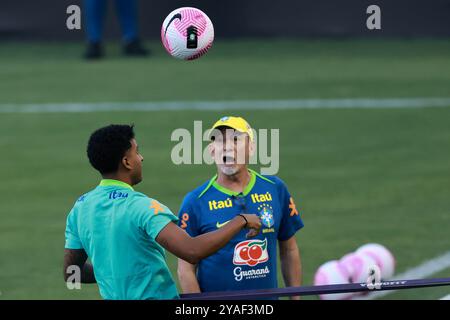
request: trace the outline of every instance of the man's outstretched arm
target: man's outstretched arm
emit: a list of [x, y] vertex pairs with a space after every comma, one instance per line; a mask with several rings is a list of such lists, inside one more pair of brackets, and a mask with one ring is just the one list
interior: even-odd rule
[[78, 266], [81, 272], [81, 283], [96, 283], [96, 281], [92, 264], [88, 263], [87, 260], [88, 257], [84, 249], [65, 249], [64, 258], [64, 279], [66, 282], [71, 274], [67, 272], [70, 266]]
[[156, 240], [161, 246], [176, 256], [192, 264], [196, 264], [201, 260], [213, 254], [223, 247], [237, 234], [244, 228], [250, 229], [246, 237], [254, 237], [259, 233], [261, 226], [261, 222], [259, 216], [252, 214], [243, 214], [234, 218], [223, 227], [221, 229], [192, 237], [181, 228], [172, 222], [167, 224], [157, 235]]

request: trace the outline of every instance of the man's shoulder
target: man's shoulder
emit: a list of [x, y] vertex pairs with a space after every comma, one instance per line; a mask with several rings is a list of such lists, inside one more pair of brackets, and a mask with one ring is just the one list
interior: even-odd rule
[[264, 175], [256, 173], [257, 178], [261, 183], [265, 183], [274, 185], [279, 186], [285, 186], [285, 182], [280, 178], [278, 176], [272, 175]]
[[131, 200], [131, 204], [139, 208], [143, 208], [146, 213], [149, 209], [156, 214], [160, 212], [171, 213], [172, 213], [170, 209], [164, 204], [158, 200], [147, 195], [143, 193], [135, 191], [132, 192]]
[[276, 190], [276, 193], [281, 196], [283, 194], [289, 193], [288, 188], [286, 184], [280, 177], [273, 175], [259, 175], [258, 173], [257, 178], [259, 188], [272, 190]]
[[68, 212], [68, 217], [72, 217], [72, 219], [77, 219], [77, 217], [79, 217], [80, 212], [84, 212], [85, 205], [88, 203], [92, 196], [95, 190], [95, 188], [91, 190], [78, 196], [73, 204], [73, 205], [69, 213]]
[[[186, 210], [190, 210], [187, 208], [189, 208], [193, 209], [199, 202], [206, 198], [208, 198], [207, 192], [210, 191], [211, 187], [211, 180], [205, 182], [189, 192], [184, 196], [180, 209], [180, 211]], [[196, 207], [199, 211], [201, 207], [201, 205], [200, 208]]]
[[210, 181], [207, 181], [202, 184], [186, 194], [185, 199], [185, 201], [196, 201], [200, 198], [210, 189], [211, 185]]
[[152, 199], [144, 193], [137, 191], [134, 190], [130, 192], [130, 196], [132, 199], [141, 200], [147, 200]]
[[136, 191], [132, 191], [131, 193], [130, 191], [130, 199], [129, 203], [134, 206], [138, 206], [142, 207], [143, 206], [147, 207], [151, 205], [153, 201], [154, 202], [158, 202], [159, 204], [159, 201], [141, 192]]
[[132, 190], [123, 188], [119, 188], [110, 190], [106, 190], [106, 191], [101, 188], [96, 187], [78, 197], [76, 201], [74, 207], [79, 206], [92, 201], [96, 202], [99, 201], [104, 201], [105, 197], [111, 200], [132, 198], [137, 199], [143, 198], [147, 197], [147, 196], [139, 192]]
[[76, 200], [75, 199], [74, 207], [80, 206], [81, 205], [85, 203], [92, 195], [96, 189], [92, 189], [87, 192], [82, 194], [83, 195], [78, 196]]

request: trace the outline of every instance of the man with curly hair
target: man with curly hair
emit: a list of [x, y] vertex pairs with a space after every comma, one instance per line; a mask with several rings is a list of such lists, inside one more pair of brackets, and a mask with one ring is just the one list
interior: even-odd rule
[[[253, 237], [259, 232], [261, 224], [258, 216], [244, 213], [236, 217], [222, 229], [195, 237], [190, 236], [176, 224], [178, 218], [162, 203], [134, 190], [134, 186], [142, 181], [142, 163], [144, 159], [140, 153], [132, 125], [111, 125], [94, 131], [88, 142], [87, 153], [90, 163], [101, 174], [102, 179], [97, 187], [79, 198], [67, 218], [65, 236], [64, 277], [67, 282], [71, 276], [70, 270], [78, 269], [82, 283], [97, 283], [102, 297], [106, 299], [169, 299], [178, 298], [177, 290], [165, 260], [164, 248], [178, 257], [190, 262], [195, 263], [219, 250], [234, 236], [244, 228], [249, 228], [248, 236]], [[89, 257], [91, 262], [86, 262]]]

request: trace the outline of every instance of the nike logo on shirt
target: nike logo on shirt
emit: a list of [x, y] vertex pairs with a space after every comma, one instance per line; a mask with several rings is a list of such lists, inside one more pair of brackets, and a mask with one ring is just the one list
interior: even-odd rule
[[217, 222], [216, 225], [217, 228], [220, 228], [227, 224], [227, 223], [231, 221], [232, 220], [228, 220], [228, 221], [221, 223]]

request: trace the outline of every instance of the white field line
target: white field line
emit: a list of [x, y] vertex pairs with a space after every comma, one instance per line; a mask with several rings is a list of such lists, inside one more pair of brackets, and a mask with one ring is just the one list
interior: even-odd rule
[[[410, 269], [405, 272], [393, 276], [391, 280], [405, 280], [426, 278], [443, 270], [450, 268], [450, 251], [449, 251], [435, 258], [428, 260], [416, 267]], [[370, 300], [374, 299], [381, 298], [392, 293], [397, 290], [389, 290], [387, 291], [380, 291], [372, 293], [366, 296], [356, 298], [359, 300]]]
[[440, 299], [441, 300], [450, 300], [450, 294], [447, 295]]
[[394, 98], [388, 99], [366, 98], [336, 99], [307, 99], [285, 100], [273, 100], [207, 101], [182, 101], [140, 102], [110, 102], [88, 103], [54, 103], [32, 104], [0, 104], [0, 113], [27, 113], [88, 112], [131, 111], [162, 111], [195, 110], [215, 111], [226, 110], [262, 110], [285, 109], [341, 109], [354, 108], [363, 109], [367, 108], [371, 109], [380, 108], [418, 108], [441, 107], [450, 107], [450, 98], [444, 98], [434, 97], [432, 98]]

